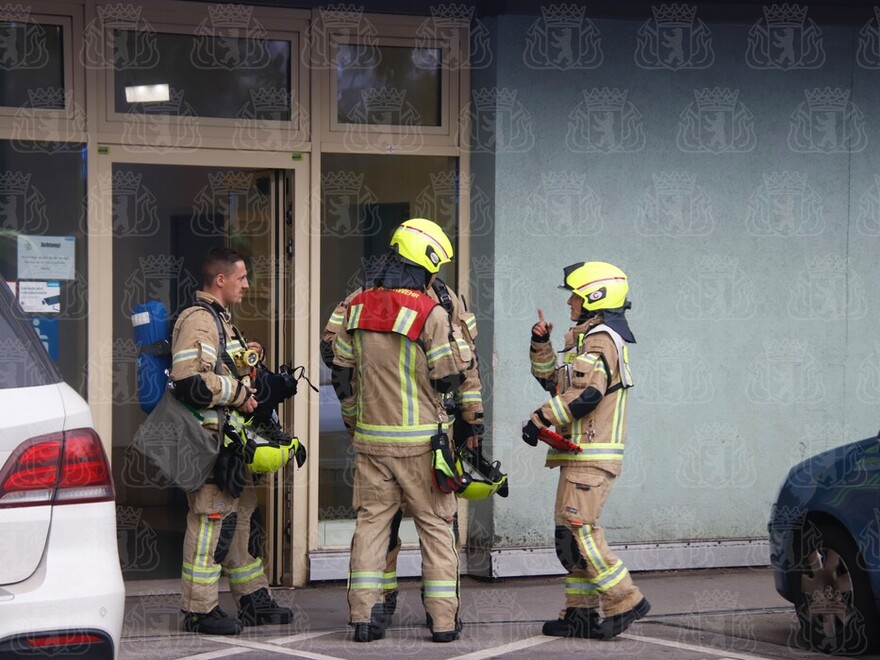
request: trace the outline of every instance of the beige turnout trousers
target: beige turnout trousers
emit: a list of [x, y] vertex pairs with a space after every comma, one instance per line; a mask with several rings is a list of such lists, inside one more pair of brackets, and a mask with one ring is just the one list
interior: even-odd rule
[[459, 605], [459, 559], [453, 529], [453, 522], [457, 504], [454, 494], [442, 494], [433, 487], [430, 451], [415, 456], [403, 457], [373, 455], [360, 453], [356, 455], [355, 500], [357, 507], [357, 523], [352, 543], [348, 598], [351, 624], [370, 622], [374, 606], [384, 602], [383, 585], [392, 519], [403, 501], [415, 524], [421, 545], [423, 598], [426, 610], [433, 622], [433, 632], [451, 631], [456, 628]]

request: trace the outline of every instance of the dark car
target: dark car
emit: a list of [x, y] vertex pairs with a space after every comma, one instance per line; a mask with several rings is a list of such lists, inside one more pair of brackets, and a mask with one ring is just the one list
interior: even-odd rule
[[828, 653], [857, 654], [880, 648], [880, 439], [879, 435], [818, 454], [794, 466], [787, 475], [772, 510], [769, 526], [771, 560], [777, 592], [795, 606], [801, 633], [812, 649]]

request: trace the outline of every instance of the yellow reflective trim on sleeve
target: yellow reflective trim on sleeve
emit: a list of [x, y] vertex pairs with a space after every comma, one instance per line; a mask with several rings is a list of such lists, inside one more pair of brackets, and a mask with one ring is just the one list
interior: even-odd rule
[[340, 336], [342, 335], [337, 335], [334, 340], [334, 351], [340, 356], [345, 359], [354, 359], [354, 353], [351, 345]]
[[363, 308], [363, 304], [359, 304], [355, 305], [352, 305], [349, 310], [348, 322], [346, 327], [349, 331], [358, 327], [359, 320]]
[[559, 395], [550, 399], [551, 408], [560, 425], [567, 425], [571, 423], [571, 418], [566, 408], [565, 403]]
[[555, 356], [550, 359], [543, 361], [531, 360], [531, 367], [533, 372], [538, 375], [549, 375], [556, 371], [557, 365]]
[[458, 396], [459, 403], [463, 405], [466, 404], [482, 403], [481, 390], [469, 390], [465, 391], [459, 391]]
[[432, 364], [443, 357], [452, 354], [452, 348], [451, 344], [447, 342], [432, 349], [426, 353], [426, 357], [429, 364]]

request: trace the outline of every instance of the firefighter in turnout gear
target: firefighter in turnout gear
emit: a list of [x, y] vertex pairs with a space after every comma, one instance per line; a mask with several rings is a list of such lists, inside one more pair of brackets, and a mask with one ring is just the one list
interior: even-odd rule
[[395, 248], [371, 274], [364, 290], [351, 297], [333, 339], [334, 382], [346, 425], [352, 434], [356, 457], [354, 499], [358, 517], [352, 543], [348, 598], [355, 641], [367, 642], [383, 638], [388, 624], [385, 601], [386, 555], [397, 540], [391, 529], [403, 503], [412, 515], [419, 534], [422, 557], [423, 599], [434, 642], [449, 642], [459, 637], [459, 558], [453, 528], [457, 506], [454, 492], [463, 486], [449, 435], [449, 420], [442, 398], [460, 389], [473, 365], [472, 351], [443, 307], [426, 294], [440, 266], [452, 259], [452, 245], [440, 228], [430, 220], [416, 219], [403, 223], [391, 243]]
[[[271, 597], [261, 559], [252, 555], [249, 549], [252, 516], [258, 502], [250, 471], [244, 469], [243, 459], [238, 458], [239, 485], [214, 477], [187, 496], [189, 507], [183, 553], [182, 596], [183, 625], [186, 631], [222, 635], [238, 634], [244, 625], [284, 624], [292, 622], [293, 611], [277, 604]], [[226, 247], [210, 250], [203, 263], [203, 287], [196, 295], [196, 304], [181, 312], [172, 332], [172, 362], [171, 377], [176, 395], [201, 415], [204, 425], [213, 430], [223, 427], [223, 442], [234, 451], [222, 452], [220, 456], [235, 461], [244, 437], [244, 415], [253, 413], [258, 405], [253, 388], [245, 377], [252, 366], [232, 357], [250, 350], [262, 355], [262, 347], [254, 342], [248, 344], [232, 323], [228, 306], [239, 302], [248, 286], [246, 265], [240, 254]], [[218, 587], [221, 571], [227, 572], [231, 593], [239, 606], [239, 618], [229, 617], [218, 605]], [[218, 318], [225, 337], [219, 337]], [[224, 342], [226, 356], [220, 354]], [[224, 468], [233, 470], [227, 461]]]
[[629, 306], [627, 277], [619, 268], [604, 262], [582, 262], [565, 267], [563, 288], [571, 292], [568, 302], [574, 326], [564, 335], [563, 364], [559, 367], [550, 338], [552, 326], [538, 309], [539, 321], [532, 328], [530, 358], [532, 374], [552, 398], [534, 412], [523, 428], [523, 441], [536, 447], [541, 428], [555, 426], [559, 434], [577, 444], [581, 451], [548, 450], [545, 466], [560, 469], [555, 508], [555, 540], [557, 556], [568, 573], [565, 582], [565, 608], [558, 619], [544, 623], [544, 635], [609, 639], [623, 632], [631, 623], [647, 614], [650, 606], [632, 580], [624, 564], [610, 551], [598, 519], [616, 476], [620, 473], [627, 427], [627, 391], [633, 384], [629, 368], [627, 344], [636, 342], [623, 313]]
[[[482, 388], [474, 342], [477, 335], [477, 327], [475, 315], [468, 310], [465, 302], [437, 276], [426, 293], [447, 311], [453, 323], [453, 333], [460, 336], [472, 351], [474, 358], [472, 365], [465, 373], [465, 379], [460, 388], [450, 398], [448, 408], [455, 409], [455, 418], [452, 422], [457, 447], [471, 453], [477, 465], [464, 464], [473, 479], [460, 495], [467, 499], [483, 499], [499, 491], [503, 497], [507, 495], [507, 479], [500, 469], [482, 457], [482, 437], [484, 433], [484, 421], [482, 397]], [[397, 560], [402, 544], [398, 534], [404, 513], [401, 508], [393, 519], [383, 583], [386, 618], [390, 620], [396, 609], [398, 592], [397, 571]], [[321, 353], [325, 365], [333, 371], [337, 369], [333, 363], [333, 340], [342, 328], [346, 312], [352, 299], [364, 289], [359, 288], [336, 306], [322, 334]], [[405, 224], [393, 234], [390, 244], [392, 250], [403, 241], [406, 235]], [[380, 263], [365, 275], [368, 281], [383, 267]]]

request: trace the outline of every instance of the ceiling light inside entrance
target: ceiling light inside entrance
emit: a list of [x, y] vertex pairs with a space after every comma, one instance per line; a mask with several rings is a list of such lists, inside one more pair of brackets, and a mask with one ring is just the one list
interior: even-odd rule
[[170, 100], [170, 90], [168, 84], [155, 84], [153, 85], [146, 85], [126, 86], [125, 91], [126, 103], [146, 103], [165, 102]]

